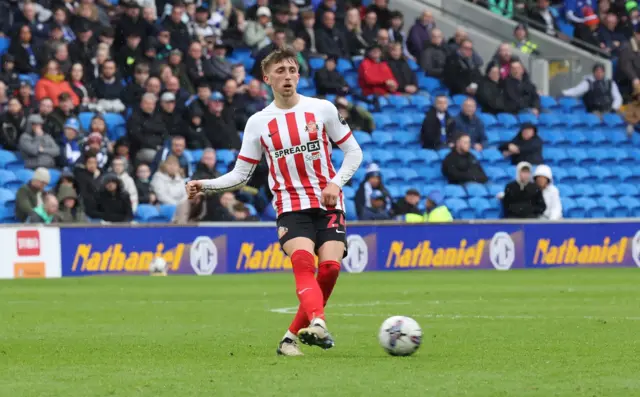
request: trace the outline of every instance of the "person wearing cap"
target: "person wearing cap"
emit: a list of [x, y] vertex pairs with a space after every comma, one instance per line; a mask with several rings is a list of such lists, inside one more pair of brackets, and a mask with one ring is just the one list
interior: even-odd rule
[[135, 1], [131, 0], [129, 1], [122, 1], [121, 4], [124, 9], [124, 13], [120, 18], [114, 30], [114, 50], [117, 51], [126, 45], [126, 38], [133, 33], [139, 37], [143, 37], [145, 38], [151, 35], [153, 30], [152, 26], [145, 20], [141, 16], [141, 10], [139, 4]]
[[170, 92], [164, 92], [160, 98], [160, 107], [159, 112], [162, 119], [170, 136], [183, 135], [186, 127], [181, 114], [176, 111], [176, 98], [174, 94]]
[[27, 120], [27, 124], [25, 133], [21, 135], [19, 142], [19, 149], [24, 159], [25, 167], [31, 169], [35, 169], [39, 167], [52, 168], [56, 166], [56, 159], [60, 152], [60, 148], [52, 137], [44, 132], [43, 126], [44, 120], [39, 114], [32, 114]]
[[543, 196], [542, 192], [538, 186], [532, 182], [532, 167], [530, 163], [526, 162], [520, 162], [516, 167], [516, 179], [505, 186], [504, 194], [502, 198], [503, 216], [507, 219], [530, 219], [540, 217], [546, 209], [546, 205]]
[[115, 59], [122, 77], [126, 79], [133, 76], [134, 69], [137, 64], [144, 61], [145, 57], [143, 51], [144, 48], [140, 34], [136, 31], [132, 31], [126, 38], [126, 45], [119, 49], [115, 55]]
[[[201, 42], [205, 41], [205, 37], [214, 36], [215, 32], [213, 27], [209, 23], [210, 16], [210, 12], [208, 8], [201, 6], [196, 8], [194, 20], [190, 23], [189, 27], [193, 35]], [[227, 3], [231, 4], [230, 2]]]
[[27, 217], [33, 210], [37, 206], [42, 205], [43, 201], [43, 193], [50, 182], [50, 174], [47, 168], [40, 167], [35, 170], [30, 181], [20, 187], [16, 193], [16, 197], [15, 216], [20, 222], [24, 222]]
[[595, 113], [599, 114], [611, 112], [616, 112], [621, 108], [623, 101], [620, 91], [616, 82], [611, 79], [606, 78], [604, 64], [600, 63], [596, 63], [593, 68], [593, 73], [584, 77], [584, 79], [576, 86], [562, 91], [562, 95], [577, 98], [582, 98], [586, 108], [589, 113]]
[[20, 79], [18, 74], [15, 69], [15, 57], [9, 53], [5, 53], [2, 57], [2, 66], [0, 69], [0, 81], [2, 81], [6, 84], [8, 89], [12, 92], [19, 89], [20, 85]]
[[385, 204], [385, 195], [379, 190], [372, 190], [370, 197], [369, 204], [364, 207], [360, 216], [359, 215], [359, 220], [366, 221], [372, 221], [391, 220], [391, 214], [386, 205]]
[[215, 44], [210, 59], [213, 71], [213, 88], [217, 90], [221, 89], [227, 80], [232, 78], [232, 64], [226, 57], [231, 49], [226, 43], [219, 39]]
[[151, 162], [155, 156], [157, 151], [161, 149], [168, 135], [167, 128], [160, 114], [156, 111], [156, 107], [158, 99], [154, 94], [146, 93], [141, 100], [139, 109], [135, 110], [129, 119], [127, 124], [128, 134], [131, 140], [131, 151], [137, 161]]
[[343, 76], [336, 70], [337, 61], [337, 57], [333, 55], [329, 55], [325, 60], [324, 67], [316, 71], [314, 78], [316, 85], [317, 95], [321, 96], [330, 95], [346, 95], [349, 91], [349, 87]]
[[265, 6], [259, 7], [256, 13], [257, 19], [256, 21], [248, 21], [244, 33], [244, 41], [246, 45], [253, 49], [261, 49], [269, 45], [271, 41], [270, 38], [274, 32], [271, 21], [271, 12], [269, 8]]
[[371, 196], [373, 191], [379, 191], [384, 194], [385, 210], [389, 212], [391, 211], [393, 202], [391, 195], [386, 188], [383, 183], [382, 177], [379, 166], [375, 163], [371, 163], [366, 170], [365, 178], [358, 188], [354, 199], [357, 213], [361, 220], [365, 207], [371, 207]]
[[90, 65], [97, 48], [97, 41], [93, 35], [93, 31], [88, 21], [83, 21], [78, 25], [77, 32], [78, 36], [76, 40], [70, 43], [69, 48], [70, 57], [73, 63], [81, 63], [85, 68]]
[[442, 162], [441, 169], [443, 176], [447, 179], [450, 184], [464, 184], [469, 182], [486, 183], [488, 179], [482, 167], [476, 157], [470, 152], [471, 144], [471, 140], [468, 134], [462, 133], [458, 133], [454, 146], [451, 151]]
[[360, 65], [358, 72], [358, 82], [362, 90], [363, 95], [387, 95], [398, 92], [398, 83], [387, 63], [382, 60], [382, 49], [378, 44], [373, 44], [367, 51], [367, 55]]
[[183, 15], [185, 12], [185, 7], [183, 3], [177, 0], [173, 5], [170, 16], [162, 21], [162, 26], [170, 32], [171, 40], [171, 45], [175, 48], [180, 49], [184, 51], [188, 48], [191, 41], [191, 36], [187, 25], [183, 21]]
[[66, 161], [66, 165], [73, 166], [82, 154], [82, 149], [80, 141], [80, 136], [81, 128], [78, 119], [74, 118], [69, 118], [64, 125], [62, 143], [63, 155]]
[[420, 215], [422, 213], [418, 207], [420, 200], [420, 192], [413, 188], [407, 190], [404, 197], [396, 201], [394, 205], [394, 215], [399, 216], [410, 214], [416, 214]]
[[224, 96], [219, 92], [214, 92], [211, 97], [208, 103], [203, 122], [206, 136], [214, 149], [235, 149], [239, 150], [241, 145], [241, 141], [237, 131], [233, 114], [229, 112], [225, 112]]
[[174, 48], [171, 44], [171, 33], [166, 27], [162, 26], [159, 31], [156, 37], [156, 58], [162, 61], [167, 59], [170, 55]]
[[408, 213], [404, 216], [404, 220], [408, 223], [420, 223], [424, 222], [439, 223], [444, 223], [453, 221], [453, 218], [449, 210], [444, 203], [444, 198], [442, 194], [439, 190], [434, 190], [429, 192], [425, 200], [425, 206], [426, 210], [424, 214], [414, 213]]

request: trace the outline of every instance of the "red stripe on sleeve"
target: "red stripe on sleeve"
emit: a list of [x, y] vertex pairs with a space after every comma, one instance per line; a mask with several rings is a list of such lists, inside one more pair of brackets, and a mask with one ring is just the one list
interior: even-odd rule
[[238, 157], [239, 160], [242, 160], [251, 164], [253, 164], [255, 165], [259, 163], [259, 160], [257, 160], [253, 159], [240, 155]]
[[[284, 180], [284, 187], [289, 194], [291, 199], [292, 209], [293, 211], [297, 211], [301, 209], [300, 198], [298, 193], [293, 185], [292, 179], [289, 171], [285, 157], [281, 157], [277, 159], [278, 168]], [[282, 150], [283, 146], [278, 127], [277, 121], [275, 118], [269, 122], [268, 127], [270, 132], [273, 145], [275, 150]]]
[[272, 178], [274, 182], [273, 190], [276, 196], [276, 210], [278, 215], [280, 215], [283, 209], [282, 194], [280, 190], [280, 185], [278, 181], [274, 166], [274, 162], [270, 154], [269, 148], [261, 137], [260, 140], [264, 148], [266, 153], [269, 166], [269, 170]]
[[[319, 202], [307, 173], [305, 161], [303, 153], [298, 153], [294, 155], [294, 159], [299, 178], [302, 183], [305, 193], [309, 198], [311, 207], [315, 208], [319, 208]], [[301, 144], [300, 134], [297, 125], [295, 112], [290, 112], [285, 115], [286, 121], [290, 136], [292, 146], [297, 146]]]
[[350, 132], [337, 142], [336, 141], [336, 145], [339, 145], [347, 141], [352, 134], [351, 130]]

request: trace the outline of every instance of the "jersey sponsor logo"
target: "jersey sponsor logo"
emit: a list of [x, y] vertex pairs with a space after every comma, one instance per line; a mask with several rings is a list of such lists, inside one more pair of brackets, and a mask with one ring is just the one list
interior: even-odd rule
[[321, 146], [319, 140], [314, 140], [303, 144], [279, 150], [276, 150], [274, 155], [276, 160], [283, 157], [300, 153], [307, 153], [316, 152], [320, 151]]
[[317, 160], [321, 158], [321, 153], [319, 152], [314, 152], [316, 153], [307, 154], [305, 157], [306, 160], [311, 162]]
[[314, 121], [310, 121], [306, 124], [305, 129], [305, 131], [310, 134], [317, 134], [318, 132], [318, 126], [316, 122]]

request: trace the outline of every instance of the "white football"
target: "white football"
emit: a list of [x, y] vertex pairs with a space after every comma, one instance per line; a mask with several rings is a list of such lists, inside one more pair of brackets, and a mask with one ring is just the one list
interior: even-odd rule
[[163, 257], [155, 257], [151, 262], [149, 266], [149, 271], [151, 275], [166, 275], [167, 269], [167, 264]]
[[414, 353], [420, 347], [422, 340], [422, 331], [419, 324], [412, 318], [404, 316], [393, 316], [384, 321], [379, 331], [379, 343], [390, 355], [397, 356], [408, 356]]

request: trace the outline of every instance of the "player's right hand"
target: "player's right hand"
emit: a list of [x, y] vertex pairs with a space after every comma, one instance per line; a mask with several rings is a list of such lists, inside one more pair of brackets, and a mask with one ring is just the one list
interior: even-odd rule
[[197, 180], [193, 180], [186, 183], [186, 191], [189, 199], [191, 200], [195, 198], [197, 194], [201, 192], [202, 190], [202, 182]]

